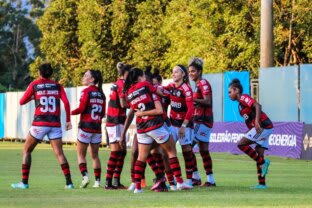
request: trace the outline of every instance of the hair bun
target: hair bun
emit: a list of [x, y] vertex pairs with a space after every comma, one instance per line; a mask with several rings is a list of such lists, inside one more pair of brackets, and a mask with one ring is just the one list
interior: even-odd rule
[[160, 75], [160, 72], [158, 68], [155, 68], [153, 72], [153, 75], [156, 76]]
[[118, 70], [120, 70], [124, 67], [124, 63], [122, 62], [118, 62], [116, 66]]
[[233, 84], [240, 84], [240, 80], [236, 78], [235, 78], [230, 82]]
[[192, 58], [189, 62], [188, 66], [195, 65], [197, 65], [203, 67], [204, 63], [203, 59], [202, 59], [198, 57], [193, 57], [195, 58]]
[[145, 68], [145, 72], [151, 72], [152, 68], [151, 66], [146, 66]]

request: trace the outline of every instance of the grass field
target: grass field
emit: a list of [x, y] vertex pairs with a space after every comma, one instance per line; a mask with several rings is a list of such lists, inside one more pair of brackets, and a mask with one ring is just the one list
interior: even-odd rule
[[[249, 188], [257, 183], [255, 162], [243, 155], [239, 156], [235, 155], [216, 153], [212, 154], [214, 164], [214, 172], [217, 184], [217, 188], [195, 188], [191, 191], [155, 193], [146, 188], [143, 194], [134, 194], [125, 190], [121, 191], [106, 191], [102, 189], [92, 189], [93, 177], [88, 189], [78, 189], [81, 177], [77, 164], [75, 146], [63, 146], [71, 168], [73, 181], [76, 187], [74, 190], [64, 190], [65, 179], [49, 145], [45, 144], [38, 145], [32, 156], [32, 166], [30, 174], [30, 188], [26, 190], [13, 190], [9, 184], [21, 181], [21, 155], [23, 144], [19, 143], [0, 142], [0, 207], [69, 207], [73, 208], [92, 207], [203, 207], [312, 207], [312, 161], [307, 161], [270, 157], [271, 161], [270, 171], [267, 177], [268, 190], [255, 190]], [[128, 153], [121, 181], [126, 185], [130, 184], [129, 162], [130, 154]], [[109, 153], [108, 149], [103, 148], [99, 151], [102, 162], [102, 182], [105, 178], [105, 168]], [[147, 185], [151, 187], [153, 175], [149, 167], [147, 167]], [[206, 178], [204, 173], [200, 156], [197, 153], [197, 159], [202, 178]], [[93, 176], [92, 164], [88, 163], [89, 174]], [[183, 169], [183, 174], [185, 177], [184, 163], [180, 159]]]

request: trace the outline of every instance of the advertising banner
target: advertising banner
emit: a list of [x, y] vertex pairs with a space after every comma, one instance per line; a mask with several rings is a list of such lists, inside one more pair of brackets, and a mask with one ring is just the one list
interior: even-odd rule
[[310, 160], [312, 160], [312, 124], [306, 124], [304, 125], [303, 140], [303, 145], [302, 150], [301, 159]]
[[[301, 155], [303, 142], [303, 128], [304, 126], [302, 122], [275, 122], [273, 134], [270, 135], [269, 140], [269, 150], [264, 153], [267, 155], [273, 155], [283, 157], [291, 158], [295, 158], [299, 159]], [[210, 139], [210, 148], [209, 148], [211, 152], [229, 152], [233, 154], [243, 154], [237, 147], [238, 142], [244, 135], [248, 130], [244, 122], [215, 122], [211, 132]]]

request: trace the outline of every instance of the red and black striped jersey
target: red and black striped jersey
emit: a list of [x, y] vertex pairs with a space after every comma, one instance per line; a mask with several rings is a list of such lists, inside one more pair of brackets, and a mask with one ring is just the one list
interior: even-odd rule
[[101, 133], [101, 129], [102, 119], [104, 117], [105, 113], [105, 105], [106, 100], [105, 95], [101, 93], [97, 87], [93, 85], [90, 86], [86, 88], [81, 92], [80, 103], [78, 108], [72, 111], [72, 115], [82, 114], [80, 116], [79, 128], [86, 132], [95, 133]]
[[[138, 109], [141, 111], [147, 111], [155, 109], [155, 107], [154, 100], [158, 100], [157, 96], [153, 95], [157, 90], [154, 86], [149, 83], [149, 82], [144, 81], [135, 84], [127, 91], [126, 98], [127, 102], [131, 109], [136, 110], [134, 109]], [[163, 120], [161, 115], [156, 115], [154, 116], [148, 116], [136, 117], [137, 132], [140, 133], [145, 133], [158, 128], [162, 126], [163, 124]]]
[[172, 125], [176, 127], [181, 127], [182, 124], [184, 120], [188, 120], [190, 121], [188, 125], [188, 127], [192, 127], [193, 123], [191, 121], [193, 114], [194, 109], [193, 102], [193, 95], [191, 87], [188, 84], [184, 83], [179, 86], [180, 87], [175, 87], [175, 83], [170, 83], [169, 85], [165, 87], [170, 93], [170, 104], [171, 108], [170, 113], [170, 120]]
[[[195, 102], [194, 105], [194, 123], [204, 124], [210, 128], [212, 128], [213, 124], [213, 115], [212, 106], [210, 106], [208, 107], [201, 104]], [[211, 104], [212, 102], [212, 89], [210, 84], [207, 80], [203, 79], [201, 79], [196, 85], [193, 95], [193, 98], [196, 99], [203, 99], [204, 97], [204, 95], [209, 95], [211, 98]]]
[[34, 98], [36, 108], [35, 110], [34, 119], [32, 123], [33, 126], [61, 127], [60, 103], [60, 99], [64, 104], [66, 115], [66, 122], [70, 122], [70, 108], [69, 104], [64, 88], [58, 83], [50, 79], [40, 78], [40, 79], [33, 81], [28, 87], [20, 101], [21, 105], [25, 104]]
[[[256, 101], [248, 95], [247, 94], [243, 94], [240, 99], [239, 102], [239, 110], [240, 114], [245, 120], [245, 122], [248, 128], [250, 129], [254, 127], [255, 126], [256, 110], [253, 106], [253, 105]], [[268, 129], [274, 128], [273, 127], [273, 125], [271, 121], [265, 113], [261, 111], [260, 118], [260, 124], [261, 128]]]
[[170, 92], [162, 86], [160, 85], [155, 85], [156, 88], [160, 90], [163, 94], [163, 98], [162, 96], [161, 99], [160, 98], [162, 104], [163, 110], [163, 114], [162, 116], [167, 125], [167, 126], [171, 126], [171, 123], [169, 118], [167, 114], [169, 105], [170, 105]]
[[120, 99], [125, 97], [124, 96], [123, 92], [124, 80], [122, 79], [118, 79], [112, 86], [110, 90], [110, 99], [108, 103], [108, 108], [107, 117], [106, 126], [114, 126], [118, 124], [124, 124], [124, 123], [126, 119], [126, 108], [122, 108], [120, 104]]

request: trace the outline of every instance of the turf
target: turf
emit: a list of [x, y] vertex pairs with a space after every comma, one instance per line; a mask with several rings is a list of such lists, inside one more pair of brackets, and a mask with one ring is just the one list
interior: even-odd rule
[[[223, 153], [212, 153], [215, 178], [218, 186], [214, 188], [195, 188], [191, 191], [156, 193], [150, 191], [147, 186], [143, 194], [137, 194], [124, 190], [105, 191], [101, 189], [93, 189], [93, 176], [92, 164], [88, 156], [88, 166], [91, 183], [87, 189], [78, 189], [81, 179], [77, 163], [75, 146], [65, 145], [64, 150], [70, 164], [73, 181], [76, 187], [74, 190], [64, 190], [65, 179], [49, 145], [40, 143], [32, 155], [32, 166], [30, 174], [30, 188], [26, 190], [15, 190], [10, 187], [11, 183], [19, 182], [21, 177], [21, 156], [23, 144], [19, 143], [0, 142], [0, 207], [69, 207], [73, 208], [94, 207], [205, 207], [312, 207], [312, 161], [297, 160], [274, 157], [268, 157], [271, 161], [267, 182], [269, 189], [263, 190], [255, 190], [249, 188], [257, 184], [256, 167], [255, 163], [245, 155], [234, 155]], [[122, 182], [126, 185], [130, 184], [129, 161], [131, 152], [128, 152], [122, 177]], [[105, 169], [109, 151], [105, 148], [101, 148], [100, 155], [102, 166], [102, 178], [105, 179]], [[149, 167], [147, 167], [146, 177], [148, 186], [151, 186], [153, 175]], [[197, 153], [197, 160], [202, 179], [205, 177], [200, 156]], [[180, 155], [180, 163], [184, 164]]]

